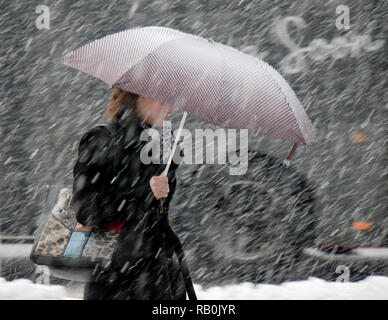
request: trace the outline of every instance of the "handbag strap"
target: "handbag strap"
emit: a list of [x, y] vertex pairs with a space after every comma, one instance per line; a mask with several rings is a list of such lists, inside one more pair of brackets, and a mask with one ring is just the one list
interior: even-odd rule
[[185, 285], [185, 287], [189, 300], [197, 300], [197, 298], [192, 280], [190, 275], [190, 271], [186, 261], [184, 251], [181, 243], [179, 239], [168, 223], [165, 226], [165, 231], [169, 240], [170, 241], [177, 256], [180, 267], [180, 269]]

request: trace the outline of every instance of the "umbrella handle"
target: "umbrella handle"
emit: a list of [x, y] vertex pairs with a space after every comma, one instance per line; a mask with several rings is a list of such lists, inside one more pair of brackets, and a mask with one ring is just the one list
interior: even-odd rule
[[163, 172], [162, 174], [167, 176], [172, 159], [177, 146], [177, 144], [180, 138], [182, 129], [185, 122], [187, 116], [187, 112], [185, 111], [181, 120], [179, 128], [170, 154], [166, 167]]
[[[185, 122], [187, 116], [187, 112], [185, 111], [181, 120], [177, 135], [176, 136], [173, 147], [170, 154], [167, 165], [162, 174], [163, 175], [167, 176], [172, 159], [177, 146], [177, 144], [180, 138], [182, 129]], [[161, 197], [160, 202], [160, 208], [159, 213], [162, 214], [163, 212], [163, 200]]]
[[294, 143], [292, 148], [289, 154], [285, 160], [283, 162], [284, 165], [288, 166], [290, 165], [290, 161], [296, 150], [298, 146], [298, 144], [296, 143]]

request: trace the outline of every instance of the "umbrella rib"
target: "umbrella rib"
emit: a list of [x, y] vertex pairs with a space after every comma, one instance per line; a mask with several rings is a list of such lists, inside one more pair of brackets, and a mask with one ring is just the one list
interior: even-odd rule
[[[261, 69], [264, 73], [268, 75], [269, 80], [275, 85], [277, 89], [281, 94], [283, 100], [291, 111], [295, 120], [298, 125], [297, 129], [300, 133], [305, 144], [307, 143], [306, 138], [311, 136], [305, 134], [309, 132], [309, 129], [304, 127], [306, 126], [302, 126], [300, 121], [304, 119], [304, 124], [309, 121], [304, 111], [302, 105], [302, 110], [298, 110], [298, 108], [293, 108], [293, 107], [289, 100], [286, 96], [285, 91], [279, 86], [278, 81], [282, 81], [282, 76], [270, 65], [264, 61], [260, 61], [264, 64], [264, 66], [260, 63], [253, 57], [245, 54], [248, 57]], [[284, 83], [286, 91], [296, 98], [294, 101], [300, 104], [292, 88], [288, 84], [284, 79]], [[229, 49], [237, 50], [234, 47], [228, 48]], [[310, 139], [314, 140], [314, 133]], [[263, 67], [266, 66], [267, 68]]]
[[[281, 75], [270, 65], [264, 61], [260, 61], [264, 64], [264, 66], [260, 63], [253, 57], [248, 55], [254, 62], [264, 73], [268, 75], [269, 80], [274, 84], [277, 89], [281, 94], [280, 95], [286, 104], [292, 111], [292, 113], [298, 126], [298, 131], [301, 133], [304, 144], [305, 144], [309, 141], [306, 141], [305, 127], [301, 125], [299, 118], [306, 118], [307, 116], [304, 112], [293, 107], [286, 95], [284, 90], [280, 87], [278, 81], [281, 81], [282, 79]], [[284, 79], [284, 85], [287, 92], [294, 96], [296, 96], [292, 89]], [[298, 103], [298, 98], [294, 100]]]
[[[298, 124], [298, 129], [302, 135], [302, 137], [305, 143], [306, 143], [305, 136], [301, 129], [300, 130], [300, 126], [297, 115], [296, 116], [294, 108], [291, 105], [285, 94], [284, 94], [282, 89], [279, 85], [278, 83], [270, 73], [261, 66], [260, 66], [269, 76], [270, 80], [275, 84], [276, 88], [280, 91], [281, 95], [280, 95], [284, 100], [287, 105], [288, 105], [289, 109], [291, 109], [295, 119]], [[270, 67], [269, 70], [273, 71], [277, 71], [276, 70], [272, 68], [273, 67], [268, 64], [266, 64]], [[265, 63], [264, 60], [263, 62]]]
[[[126, 70], [125, 72], [120, 75], [120, 77], [111, 85], [114, 86], [118, 82], [128, 73], [136, 66], [140, 64], [149, 57], [149, 56], [162, 47], [167, 45], [171, 43], [172, 42], [186, 38], [188, 37], [184, 35], [181, 36], [181, 37], [168, 40], [169, 41], [164, 42], [156, 47], [144, 56], [133, 65], [127, 69]], [[133, 92], [136, 93], [138, 92]]]
[[[295, 119], [298, 125], [298, 130], [301, 134], [303, 139], [304, 144], [310, 142], [306, 140], [306, 133], [305, 128], [300, 122], [302, 117], [306, 119], [306, 121], [309, 121], [303, 107], [299, 108], [294, 108], [293, 106], [288, 99], [286, 94], [283, 94], [283, 90], [279, 86], [278, 81], [283, 79], [282, 78], [281, 76], [271, 65], [267, 64], [271, 73], [266, 70], [265, 71], [269, 74], [271, 79], [282, 94], [283, 97], [289, 107], [292, 111]], [[284, 79], [284, 86], [285, 84], [287, 90], [290, 94], [291, 96], [295, 96], [295, 99], [296, 95], [292, 88], [288, 85], [288, 84]], [[301, 104], [297, 99], [294, 100], [300, 104]], [[314, 136], [310, 139], [314, 140]], [[279, 79], [274, 79], [275, 77]], [[262, 61], [265, 63], [267, 62]], [[264, 69], [263, 67], [260, 68]]]
[[218, 119], [217, 115], [219, 115], [220, 103], [225, 82], [225, 75], [224, 68], [225, 60], [222, 55], [219, 49], [217, 44], [213, 42], [213, 44], [219, 55], [222, 60], [221, 64], [220, 62], [221, 70], [219, 70], [219, 71], [221, 75], [221, 84], [219, 88], [217, 103], [215, 107], [215, 111], [214, 115], [212, 115], [214, 124], [215, 122], [216, 124]]

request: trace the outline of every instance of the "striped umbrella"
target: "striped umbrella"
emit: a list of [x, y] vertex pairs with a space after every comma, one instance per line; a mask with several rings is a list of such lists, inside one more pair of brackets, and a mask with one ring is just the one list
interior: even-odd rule
[[[138, 94], [185, 111], [180, 126], [180, 130], [186, 118], [187, 112], [220, 127], [251, 130], [267, 135], [293, 142], [293, 147], [287, 159], [289, 162], [298, 144], [306, 144], [316, 140], [312, 124], [300, 102], [292, 89], [280, 74], [268, 64], [256, 57], [251, 56], [229, 46], [171, 28], [151, 26], [131, 29], [105, 36], [81, 47], [60, 58], [59, 62], [100, 79], [113, 87]], [[175, 149], [171, 153], [167, 170]], [[174, 149], [180, 136], [175, 139]]]

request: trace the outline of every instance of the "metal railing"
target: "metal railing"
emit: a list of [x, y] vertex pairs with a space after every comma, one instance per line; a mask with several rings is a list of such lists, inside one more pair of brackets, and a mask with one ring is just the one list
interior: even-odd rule
[[35, 237], [33, 236], [27, 236], [29, 235], [21, 236], [12, 236], [0, 235], [0, 245], [2, 242], [7, 243], [12, 242], [10, 243], [28, 242], [33, 242]]

